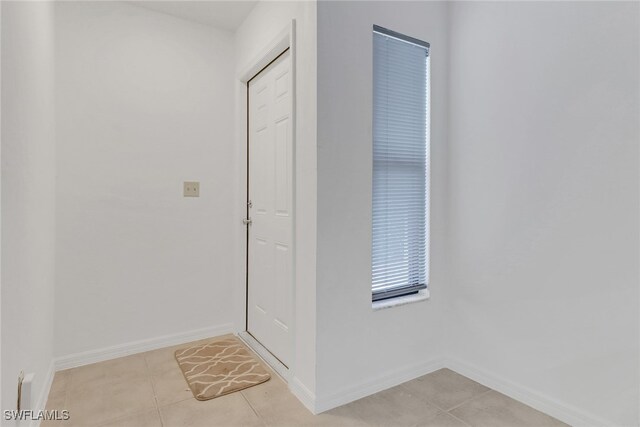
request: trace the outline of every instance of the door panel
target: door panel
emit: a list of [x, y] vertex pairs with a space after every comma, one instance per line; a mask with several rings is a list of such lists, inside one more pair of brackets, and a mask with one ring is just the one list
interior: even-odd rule
[[248, 264], [248, 318], [247, 331], [286, 366], [291, 358], [291, 336], [290, 327], [292, 315], [293, 274], [292, 267], [292, 229], [293, 169], [291, 76], [290, 53], [287, 51], [249, 82], [249, 198], [251, 202], [249, 212], [252, 222], [249, 229]]

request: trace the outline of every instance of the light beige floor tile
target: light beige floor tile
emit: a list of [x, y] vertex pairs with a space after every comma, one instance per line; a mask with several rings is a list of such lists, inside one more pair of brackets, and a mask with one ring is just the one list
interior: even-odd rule
[[48, 416], [55, 417], [60, 418], [58, 419], [44, 420], [40, 423], [40, 427], [72, 427], [70, 420], [63, 420], [64, 416], [63, 409], [56, 407], [51, 407], [47, 404], [46, 410], [51, 411], [59, 411], [55, 416], [53, 413], [49, 413]]
[[70, 427], [72, 426], [68, 421], [56, 420], [44, 420], [40, 423], [40, 427]]
[[501, 427], [510, 427], [514, 426], [527, 427], [566, 426], [567, 425], [547, 415], [497, 392], [492, 390], [492, 391], [470, 401], [451, 411], [454, 416], [462, 420], [472, 426]]
[[159, 413], [157, 409], [151, 410], [140, 414], [109, 422], [100, 426], [101, 427], [162, 427]]
[[178, 402], [194, 397], [184, 377], [177, 364], [176, 363], [175, 369], [166, 371], [152, 376], [152, 381], [157, 402], [159, 406], [165, 406], [169, 404]]
[[446, 411], [451, 409], [460, 404], [489, 390], [490, 389], [472, 380], [454, 372], [448, 369], [442, 369], [432, 373], [408, 382], [402, 385], [409, 393], [432, 404]]
[[206, 401], [199, 401], [191, 399], [161, 407], [160, 409], [163, 425], [166, 427], [201, 427], [224, 426], [259, 426], [264, 425], [257, 415], [244, 398], [241, 393], [237, 392]]
[[83, 388], [72, 389], [68, 392], [66, 405], [70, 413], [70, 420], [72, 425], [99, 425], [114, 420], [142, 413], [154, 409], [156, 405], [150, 379], [146, 377], [140, 377], [107, 383], [97, 387], [89, 385]]
[[151, 351], [141, 354], [145, 357], [149, 372], [152, 375], [160, 374], [175, 369], [178, 365], [175, 356], [175, 351], [184, 348], [200, 343], [200, 341], [192, 343], [187, 343]]
[[74, 388], [76, 389], [84, 387], [91, 384], [102, 383], [104, 380], [105, 372], [103, 363], [96, 363], [67, 370], [68, 374], [68, 379], [67, 388], [71, 389]]
[[364, 421], [367, 425], [378, 426], [385, 426], [389, 425], [400, 426], [412, 426], [421, 423], [425, 423], [437, 417], [443, 411], [410, 394], [405, 388], [398, 386], [375, 394], [344, 406], [345, 411], [352, 410], [355, 416]]
[[155, 350], [143, 353], [147, 364], [148, 369], [151, 375], [161, 374], [167, 371], [173, 370], [177, 366], [177, 362], [175, 358], [174, 353], [177, 347], [172, 347]]
[[64, 371], [59, 371], [55, 373], [54, 379], [51, 386], [50, 394], [56, 394], [60, 392], [66, 391], [70, 382], [70, 370], [62, 370]]
[[61, 391], [59, 390], [49, 394], [46, 404], [46, 410], [62, 410], [66, 409], [66, 402], [67, 392], [63, 390]]
[[315, 422], [314, 416], [288, 389], [287, 385], [276, 376], [272, 375], [272, 378], [267, 382], [245, 389], [241, 391], [251, 406], [264, 421], [267, 425], [280, 426], [288, 426], [311, 425]]
[[144, 355], [142, 354], [136, 354], [130, 356], [119, 358], [104, 362], [102, 362], [104, 371], [105, 380], [110, 381], [116, 381], [124, 379], [131, 379], [139, 377], [144, 377], [149, 375]]
[[468, 424], [467, 424], [445, 412], [440, 412], [436, 417], [426, 420], [424, 420], [416, 424], [417, 427], [468, 427]]
[[62, 374], [60, 386], [69, 389], [74, 389], [83, 388], [87, 386], [100, 386], [106, 383], [120, 380], [148, 376], [149, 374], [143, 353], [119, 358], [58, 372], [54, 381], [56, 385], [58, 374]]
[[320, 414], [316, 415], [312, 425], [317, 426], [354, 427], [360, 427], [368, 425], [355, 414], [353, 410], [344, 406], [342, 406]]
[[330, 426], [334, 427], [345, 426], [366, 426], [365, 422], [359, 418], [351, 411], [338, 408], [315, 416], [288, 390], [288, 386], [273, 372], [272, 378], [267, 382], [241, 391], [249, 403], [268, 426]]

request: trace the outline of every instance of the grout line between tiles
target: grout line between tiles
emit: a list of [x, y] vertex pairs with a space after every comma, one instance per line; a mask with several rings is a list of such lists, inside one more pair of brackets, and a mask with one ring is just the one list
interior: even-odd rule
[[161, 427], [164, 427], [164, 421], [160, 409], [160, 405], [158, 400], [154, 377], [151, 370], [146, 356], [143, 356], [148, 376], [151, 383], [153, 393], [154, 397], [155, 409], [159, 419]]
[[459, 421], [466, 426], [467, 426], [471, 427], [472, 426], [465, 421], [461, 419], [453, 414], [449, 412], [447, 412], [448, 415], [455, 419]]
[[249, 406], [254, 413], [258, 418], [259, 420], [263, 422], [263, 424], [267, 424], [263, 417], [261, 415], [253, 406], [241, 390], [238, 391]]
[[416, 396], [414, 392], [410, 391], [408, 387], [405, 386], [406, 383], [403, 383], [398, 386], [403, 388], [412, 395], [422, 399], [427, 403], [442, 411], [446, 413], [450, 413], [450, 411], [454, 410], [463, 405], [488, 393], [495, 390], [488, 388], [488, 389], [448, 409], [441, 406], [429, 399], [423, 396]]
[[158, 405], [156, 405], [156, 409], [160, 423], [161, 427], [164, 427], [165, 424], [163, 419], [162, 414]]
[[493, 389], [489, 389], [485, 391], [462, 402], [447, 410], [445, 411], [449, 413], [454, 410], [484, 395], [493, 391], [495, 391]]
[[97, 424], [97, 427], [105, 426], [113, 423], [127, 420], [127, 419], [142, 415], [148, 412], [152, 411], [152, 409], [149, 409], [145, 410], [141, 410], [133, 412], [129, 414], [124, 415], [113, 418], [109, 418], [104, 420], [104, 421], [99, 424]]
[[414, 391], [410, 390], [405, 384], [407, 383], [401, 383], [401, 384], [397, 386], [403, 389], [412, 396], [416, 397], [417, 399], [421, 400], [426, 403], [445, 413], [448, 413], [448, 410], [433, 402], [432, 400], [425, 397], [417, 394]]
[[[154, 395], [155, 407], [157, 413], [159, 418], [161, 427], [164, 427], [166, 424], [164, 420], [163, 415], [161, 410], [161, 406], [157, 394], [156, 385], [154, 380], [156, 377], [156, 373], [153, 372], [149, 363], [146, 356], [144, 358], [147, 369], [148, 374], [150, 379]], [[163, 348], [157, 350], [162, 350], [171, 347], [171, 346]], [[173, 403], [171, 403], [164, 405], [165, 406], [171, 405]], [[178, 403], [180, 402], [173, 402]]]
[[153, 376], [151, 373], [148, 362], [146, 356], [143, 356], [143, 358], [148, 376], [151, 383], [155, 404], [156, 402], [156, 407], [158, 407], [157, 395], [154, 382], [153, 380]]

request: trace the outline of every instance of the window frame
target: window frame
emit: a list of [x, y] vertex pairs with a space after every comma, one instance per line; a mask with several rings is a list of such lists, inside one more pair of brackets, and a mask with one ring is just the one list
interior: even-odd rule
[[[389, 306], [389, 300], [396, 299], [405, 301], [410, 300], [417, 294], [424, 294], [418, 300], [428, 298], [428, 291], [430, 268], [430, 182], [430, 148], [431, 144], [430, 131], [430, 113], [431, 109], [430, 100], [431, 94], [430, 47], [429, 43], [377, 25], [373, 25], [372, 39], [373, 43], [373, 67], [375, 67], [376, 59], [376, 34], [392, 38], [407, 43], [412, 44], [425, 49], [425, 103], [424, 110], [426, 114], [425, 121], [425, 130], [424, 147], [425, 151], [424, 198], [425, 202], [424, 213], [425, 230], [424, 253], [424, 265], [412, 263], [413, 255], [409, 256], [406, 267], [407, 271], [424, 268], [425, 272], [425, 278], [424, 283], [411, 283], [401, 284], [384, 289], [376, 291], [374, 280], [374, 254], [375, 246], [373, 221], [372, 226], [372, 298], [373, 306], [380, 305]], [[375, 111], [377, 107], [375, 103], [376, 98], [375, 91], [372, 100], [372, 109], [374, 113], [372, 117], [372, 147], [375, 151], [376, 137], [375, 126]], [[376, 160], [373, 161], [372, 179], [375, 180], [376, 166]], [[373, 90], [376, 91], [376, 82], [373, 78]], [[408, 163], [404, 168], [408, 170], [412, 166]], [[375, 187], [372, 191], [372, 197], [375, 197]], [[389, 159], [389, 163], [394, 161]], [[372, 210], [372, 220], [374, 214]], [[374, 68], [373, 73], [377, 72]]]

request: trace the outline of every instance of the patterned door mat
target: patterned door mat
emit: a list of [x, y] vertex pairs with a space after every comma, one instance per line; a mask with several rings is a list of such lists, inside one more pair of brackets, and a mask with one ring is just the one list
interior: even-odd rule
[[175, 357], [194, 396], [198, 400], [208, 400], [253, 386], [264, 382], [270, 379], [270, 374], [239, 340], [235, 338], [227, 338], [175, 351]]

